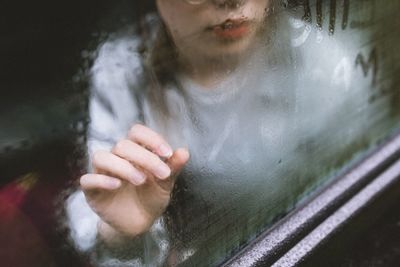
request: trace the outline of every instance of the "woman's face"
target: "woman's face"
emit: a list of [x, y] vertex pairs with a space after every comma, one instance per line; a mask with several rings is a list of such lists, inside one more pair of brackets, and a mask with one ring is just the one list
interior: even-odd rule
[[178, 50], [186, 59], [193, 60], [201, 58], [210, 59], [229, 56], [235, 56], [247, 51], [255, 41], [255, 38], [264, 25], [264, 20], [269, 3], [269, 0], [208, 0], [200, 4], [191, 4], [183, 0], [157, 0], [157, 4], [160, 15], [166, 26]]

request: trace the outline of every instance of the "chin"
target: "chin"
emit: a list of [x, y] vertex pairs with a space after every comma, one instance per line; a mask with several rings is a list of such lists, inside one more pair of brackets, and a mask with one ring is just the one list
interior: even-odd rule
[[213, 57], [213, 58], [217, 57], [230, 58], [239, 57], [248, 53], [254, 45], [256, 41], [255, 38], [244, 38], [240, 40], [228, 40], [221, 42], [220, 42], [214, 46], [209, 46], [209, 49], [205, 52], [207, 53], [209, 57]]

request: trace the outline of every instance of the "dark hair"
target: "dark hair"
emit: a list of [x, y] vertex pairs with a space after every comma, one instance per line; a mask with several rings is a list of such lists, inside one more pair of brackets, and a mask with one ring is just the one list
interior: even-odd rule
[[143, 70], [147, 85], [147, 89], [146, 93], [150, 101], [150, 104], [155, 106], [154, 111], [160, 110], [160, 114], [169, 115], [168, 109], [164, 100], [164, 90], [162, 90], [168, 82], [174, 82], [174, 75], [178, 67], [177, 60], [177, 50], [172, 40], [169, 35], [165, 25], [159, 16], [155, 1], [146, 1], [146, 4], [136, 4], [140, 7], [134, 11], [137, 19], [136, 23], [135, 32], [140, 38], [139, 52], [142, 56]]

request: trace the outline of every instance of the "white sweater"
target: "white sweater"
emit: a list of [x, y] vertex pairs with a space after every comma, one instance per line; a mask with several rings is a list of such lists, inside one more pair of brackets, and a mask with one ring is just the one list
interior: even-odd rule
[[[96, 242], [98, 216], [89, 208], [81, 191], [74, 193], [67, 202], [67, 210], [72, 237], [78, 249], [91, 252], [97, 266], [155, 266], [183, 262], [187, 265], [210, 265], [223, 260], [225, 256], [253, 237], [272, 221], [292, 208], [300, 198], [314, 188], [333, 166], [329, 166], [331, 160], [347, 153], [350, 146], [363, 130], [363, 120], [367, 121], [369, 114], [357, 115], [359, 125], [352, 125], [352, 119], [344, 115], [354, 114], [354, 106], [361, 107], [367, 103], [368, 93], [361, 92], [365, 84], [352, 87], [348, 84], [356, 74], [340, 74], [340, 63], [347, 72], [346, 59], [351, 60], [355, 51], [348, 47], [345, 51], [333, 38], [326, 35], [317, 36], [308, 31], [308, 26], [299, 20], [292, 20], [291, 45], [277, 41], [273, 44], [259, 45], [257, 51], [225, 80], [209, 91], [184, 76], [177, 74], [174, 81], [165, 86], [165, 102], [170, 111], [170, 116], [165, 117], [152, 107], [146, 96], [146, 85], [140, 56], [136, 51], [138, 40], [135, 36], [106, 41], [100, 48], [91, 72], [90, 124], [88, 142], [89, 155], [100, 149], [109, 149], [120, 139], [125, 137], [129, 129], [134, 123], [141, 122], [160, 133], [175, 147], [187, 146], [191, 154], [190, 160], [178, 179], [177, 196], [171, 203], [173, 227], [166, 227], [164, 218], [159, 219], [148, 234], [128, 248], [121, 248], [122, 253], [113, 253], [97, 246]], [[320, 42], [304, 39], [304, 33], [309, 38], [325, 38]], [[326, 57], [328, 49], [331, 56]]]

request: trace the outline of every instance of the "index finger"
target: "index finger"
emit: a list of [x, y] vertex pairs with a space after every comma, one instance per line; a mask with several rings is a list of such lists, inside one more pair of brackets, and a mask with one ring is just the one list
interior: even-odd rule
[[128, 138], [134, 142], [146, 147], [154, 153], [161, 157], [168, 158], [172, 157], [173, 151], [171, 147], [165, 140], [162, 136], [151, 129], [143, 125], [139, 124], [135, 124], [130, 130], [128, 134]]

